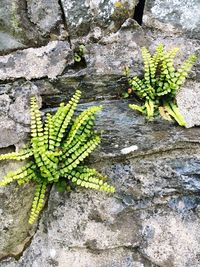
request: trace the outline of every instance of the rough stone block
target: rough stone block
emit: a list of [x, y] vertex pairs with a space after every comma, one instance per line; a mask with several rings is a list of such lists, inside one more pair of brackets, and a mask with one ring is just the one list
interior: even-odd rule
[[41, 45], [45, 43], [50, 37], [50, 33], [56, 30], [59, 24], [62, 23], [61, 10], [58, 1], [54, 0], [49, 1], [43, 0], [39, 1], [11, 0], [1, 0], [0, 5], [0, 19], [1, 17], [0, 26], [0, 53], [4, 53], [14, 49]]
[[[147, 26], [159, 28], [163, 30], [178, 31], [184, 32], [197, 39], [200, 37], [200, 4], [199, 0], [184, 0], [186, 1], [178, 0], [170, 0], [166, 1], [158, 0], [147, 0], [144, 15], [143, 21]], [[159, 22], [163, 22], [163, 24], [159, 24]]]
[[72, 0], [68, 1], [64, 0], [61, 0], [63, 7], [70, 37], [73, 38], [84, 35], [88, 34], [90, 30], [92, 30], [96, 27], [100, 27], [106, 32], [110, 32], [115, 31], [120, 28], [120, 27], [126, 19], [133, 16], [135, 7], [138, 1], [136, 0], [127, 0], [117, 1], [119, 0], [100, 1], [90, 0], [92, 1], [78, 0]]
[[65, 68], [67, 64], [73, 63], [73, 55], [68, 42], [56, 41], [52, 41], [45, 46], [38, 48], [30, 48], [15, 52], [5, 56], [0, 56], [0, 80], [6, 80], [11, 79], [24, 78], [28, 80], [38, 78], [47, 77], [51, 79], [55, 78], [62, 73]]

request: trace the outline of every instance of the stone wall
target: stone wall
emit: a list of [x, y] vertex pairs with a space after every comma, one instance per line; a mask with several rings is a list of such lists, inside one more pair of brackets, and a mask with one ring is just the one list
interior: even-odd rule
[[[200, 267], [200, 235], [199, 231], [200, 191], [200, 121], [199, 112], [200, 90], [199, 30], [198, 1], [171, 1], [147, 0], [144, 15], [142, 28], [132, 19], [137, 1], [128, 0], [114, 1], [42, 0], [2, 0], [0, 6], [0, 153], [18, 150], [29, 139], [29, 98], [36, 94], [41, 101], [41, 109], [43, 113], [56, 108], [61, 101], [67, 101], [77, 88], [82, 89], [82, 98], [79, 110], [94, 104], [103, 105], [105, 109], [98, 115], [96, 128], [102, 133], [102, 144], [87, 162], [109, 177], [112, 184], [116, 186], [117, 192], [113, 195], [80, 189], [70, 193], [58, 193], [54, 187], [50, 190], [45, 208], [37, 224], [33, 226], [28, 225], [28, 217], [34, 192], [34, 185], [29, 184], [19, 187], [13, 184], [5, 188], [0, 187], [0, 267], [54, 266], [69, 267]], [[187, 122], [187, 128], [181, 128], [174, 122], [164, 121], [158, 118], [151, 122], [146, 121], [144, 117], [127, 107], [132, 100], [124, 100], [121, 95], [127, 88], [127, 81], [123, 74], [123, 66], [130, 65], [132, 75], [140, 74], [143, 68], [140, 50], [141, 46], [147, 46], [152, 52], [156, 45], [162, 42], [168, 47], [180, 47], [182, 52], [178, 58], [182, 60], [193, 52], [199, 57], [187, 82], [177, 97], [177, 103]], [[3, 177], [8, 170], [17, 168], [20, 164], [13, 162], [1, 162], [0, 176]], [[74, 52], [83, 43], [86, 51], [83, 60], [79, 63], [74, 61]]]

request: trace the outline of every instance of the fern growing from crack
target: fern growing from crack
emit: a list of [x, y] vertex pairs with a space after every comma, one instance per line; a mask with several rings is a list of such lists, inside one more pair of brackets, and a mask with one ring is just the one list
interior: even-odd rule
[[36, 190], [28, 223], [33, 224], [37, 218], [44, 205], [45, 195], [48, 185], [54, 183], [59, 186], [62, 185], [64, 180], [64, 186], [69, 185], [68, 180], [72, 185], [95, 189], [100, 191], [113, 192], [115, 191], [114, 187], [110, 185], [105, 181], [106, 177], [96, 171], [84, 165], [84, 159], [100, 144], [100, 138], [93, 128], [95, 121], [95, 114], [102, 109], [102, 106], [93, 106], [83, 111], [74, 121], [72, 118], [76, 109], [78, 102], [80, 98], [81, 92], [77, 90], [72, 98], [67, 104], [61, 103], [57, 111], [54, 115], [46, 114], [46, 120], [43, 125], [40, 111], [35, 97], [31, 97], [31, 140], [30, 145], [18, 152], [14, 152], [3, 155], [0, 155], [0, 160], [23, 160], [30, 159], [24, 166], [14, 172], [9, 172], [0, 182], [0, 186], [5, 186], [16, 180], [19, 185], [32, 181], [36, 183]]
[[128, 92], [131, 93], [135, 93], [143, 101], [143, 105], [130, 104], [129, 107], [140, 112], [145, 115], [148, 119], [152, 119], [155, 115], [159, 113], [164, 119], [171, 120], [172, 117], [177, 121], [180, 126], [185, 126], [185, 121], [183, 117], [180, 113], [175, 101], [175, 97], [179, 89], [184, 82], [189, 72], [196, 60], [196, 56], [194, 54], [189, 56], [183, 63], [180, 67], [176, 69], [174, 65], [174, 59], [179, 49], [178, 48], [174, 48], [166, 52], [164, 50], [164, 46], [161, 44], [157, 46], [155, 53], [151, 56], [148, 50], [144, 47], [141, 50], [144, 63], [144, 75], [142, 78], [136, 77], [129, 79], [129, 83], [131, 87]]

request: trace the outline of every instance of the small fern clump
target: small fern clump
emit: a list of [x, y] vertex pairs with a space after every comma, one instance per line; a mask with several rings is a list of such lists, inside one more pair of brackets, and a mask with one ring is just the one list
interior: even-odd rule
[[153, 118], [158, 112], [164, 119], [171, 120], [172, 117], [177, 121], [180, 126], [185, 126], [185, 121], [183, 117], [180, 113], [177, 106], [175, 101], [175, 97], [180, 87], [184, 82], [187, 75], [196, 60], [196, 56], [194, 54], [188, 57], [179, 68], [176, 69], [174, 65], [174, 59], [179, 49], [178, 48], [174, 48], [166, 52], [164, 50], [164, 46], [161, 44], [157, 46], [155, 53], [152, 57], [149, 51], [144, 47], [141, 49], [144, 62], [144, 75], [142, 78], [136, 77], [129, 79], [129, 83], [131, 87], [129, 90], [129, 93], [135, 93], [139, 98], [143, 100], [143, 105], [141, 106], [133, 104], [130, 104], [129, 107], [142, 113], [149, 119]]
[[35, 97], [31, 97], [31, 140], [30, 144], [19, 152], [14, 152], [3, 155], [0, 155], [0, 160], [24, 160], [30, 158], [26, 165], [14, 172], [9, 172], [0, 182], [0, 186], [5, 186], [13, 181], [17, 181], [19, 185], [32, 181], [36, 183], [36, 189], [29, 220], [30, 225], [34, 223], [43, 207], [46, 192], [48, 184], [56, 183], [57, 185], [65, 184], [67, 188], [67, 180], [73, 185], [83, 186], [82, 187], [95, 189], [100, 191], [113, 192], [115, 191], [114, 187], [105, 182], [105, 177], [95, 170], [84, 165], [84, 160], [97, 146], [100, 142], [100, 138], [93, 129], [95, 121], [95, 113], [103, 108], [100, 106], [93, 106], [84, 111], [72, 121], [72, 118], [80, 97], [81, 93], [78, 89], [67, 105], [61, 103], [57, 111], [54, 115], [46, 114], [46, 120], [43, 124], [37, 102]]

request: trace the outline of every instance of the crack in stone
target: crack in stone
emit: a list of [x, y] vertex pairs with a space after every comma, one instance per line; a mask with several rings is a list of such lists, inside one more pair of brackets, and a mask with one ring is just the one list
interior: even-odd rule
[[67, 31], [68, 35], [67, 39], [69, 43], [71, 49], [72, 47], [71, 39], [68, 29], [68, 27], [66, 18], [63, 5], [62, 2], [62, 0], [58, 0], [58, 3], [60, 7], [62, 20], [66, 31]]
[[68, 246], [69, 249], [82, 250], [90, 250], [88, 251], [93, 252], [94, 250], [95, 254], [97, 252], [102, 252], [114, 250], [115, 251], [117, 249], [125, 249], [123, 248], [127, 249], [132, 250], [138, 247], [139, 244], [133, 245], [123, 244], [125, 245], [113, 246], [105, 248], [93, 248], [85, 246]]
[[135, 253], [139, 254], [143, 260], [147, 263], [151, 265], [151, 267], [161, 267], [161, 266], [156, 264], [148, 257], [140, 251], [140, 249], [139, 244], [135, 245], [122, 245], [110, 247], [101, 249], [102, 248], [97, 248], [93, 249], [85, 247], [73, 246], [67, 247], [71, 250], [79, 250], [84, 251], [82, 250], [87, 250], [92, 253], [96, 254], [103, 252], [111, 251], [115, 250], [114, 251], [122, 249], [124, 250], [128, 250]]
[[124, 161], [128, 159], [150, 159], [153, 157], [154, 161], [155, 159], [155, 155], [165, 157], [170, 154], [170, 158], [171, 157], [177, 152], [181, 151], [185, 151], [185, 152], [189, 150], [192, 152], [194, 149], [194, 152], [196, 155], [198, 150], [200, 154], [200, 142], [192, 142], [188, 141], [186, 142], [191, 144], [192, 145], [187, 147], [183, 144], [182, 146], [178, 146], [178, 144], [168, 145], [167, 147], [159, 148], [155, 148], [151, 150], [147, 151], [144, 150], [139, 152], [135, 151], [133, 153], [127, 154], [126, 155], [117, 153], [115, 155], [114, 153], [110, 155], [111, 154], [105, 154], [104, 151], [102, 157], [97, 158], [93, 158], [93, 162], [96, 163], [101, 162], [105, 162], [109, 160], [109, 161], [113, 159], [115, 162]]
[[137, 21], [139, 25], [142, 25], [143, 12], [144, 10], [146, 0], [139, 0], [138, 4], [136, 5], [134, 14], [133, 19]]

